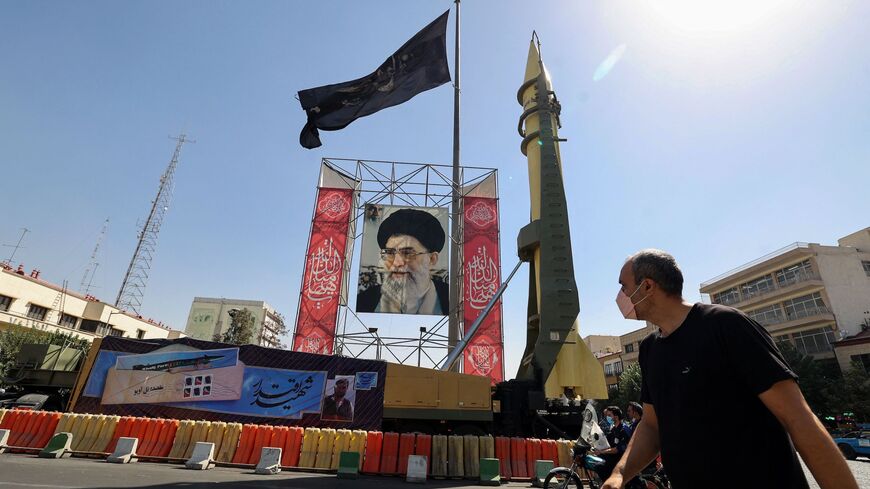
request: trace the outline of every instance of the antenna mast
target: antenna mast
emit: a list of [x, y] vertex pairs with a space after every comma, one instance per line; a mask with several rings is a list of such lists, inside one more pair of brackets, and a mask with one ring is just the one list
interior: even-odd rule
[[97, 260], [97, 256], [101, 243], [105, 236], [109, 220], [107, 217], [104, 222], [101, 231], [98, 236], [95, 246], [91, 255], [89, 263], [83, 274], [80, 285], [79, 290], [82, 294], [87, 295], [89, 294], [93, 279], [99, 264]]
[[26, 235], [30, 230], [26, 228], [22, 228], [22, 233], [16, 245], [2, 245], [8, 247], [13, 247], [12, 253], [8, 259], [3, 263], [5, 263], [10, 266], [11, 266], [15, 255], [20, 248], [22, 248], [21, 244], [23, 240]]
[[160, 178], [160, 185], [148, 216], [138, 236], [139, 240], [124, 278], [115, 303], [116, 307], [139, 314], [151, 266], [151, 262], [156, 250], [158, 235], [170, 203], [172, 195], [175, 172], [183, 143], [196, 141], [187, 139], [183, 132], [179, 137], [169, 137], [177, 142], [172, 158], [166, 170]]

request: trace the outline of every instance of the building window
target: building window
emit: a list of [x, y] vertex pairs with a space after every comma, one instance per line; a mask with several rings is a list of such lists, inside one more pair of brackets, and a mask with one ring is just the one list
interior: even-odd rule
[[614, 363], [614, 374], [616, 375], [620, 375], [623, 371], [623, 365], [621, 360]]
[[755, 321], [762, 325], [768, 325], [780, 323], [785, 321], [785, 315], [780, 304], [775, 304], [770, 306], [765, 307], [750, 311], [747, 314]]
[[800, 282], [815, 278], [812, 266], [809, 260], [804, 260], [802, 262], [786, 268], [779, 270], [775, 273], [778, 287], [785, 287]]
[[0, 311], [8, 311], [11, 305], [13, 299], [10, 297], [2, 295], [0, 295]]
[[79, 330], [88, 332], [96, 334], [101, 324], [99, 321], [83, 319], [80, 325]]
[[29, 318], [38, 320], [43, 321], [47, 315], [48, 309], [44, 307], [33, 304], [30, 304], [26, 315]]
[[60, 319], [59, 325], [67, 328], [74, 329], [77, 323], [78, 319], [77, 317], [63, 313]]
[[819, 292], [795, 298], [784, 302], [783, 305], [789, 320], [804, 318], [821, 314], [827, 314], [828, 310], [823, 301]]
[[774, 282], [772, 274], [768, 274], [754, 280], [742, 284], [741, 287], [744, 299], [760, 296], [774, 290]]
[[862, 265], [866, 275], [869, 276], [870, 276], [870, 261], [862, 261]]
[[614, 375], [614, 365], [615, 364], [611, 363], [609, 364], [605, 364], [604, 369], [605, 376], [610, 376]]
[[627, 353], [631, 353], [634, 352], [635, 348], [633, 343], [629, 343], [629, 344], [624, 345], [626, 354]]
[[809, 355], [810, 354], [826, 352], [832, 350], [831, 343], [836, 341], [834, 332], [830, 325], [826, 327], [808, 330], [792, 334], [795, 346], [801, 353]]
[[137, 339], [144, 339], [145, 333], [145, 331], [140, 329], [137, 329], [136, 336]]
[[124, 335], [124, 331], [119, 329], [109, 327], [108, 335], [111, 336], [119, 337], [123, 337]]
[[736, 303], [740, 301], [740, 297], [738, 292], [737, 287], [733, 287], [725, 291], [719, 293], [713, 294], [712, 298], [712, 302], [716, 304], [727, 305]]
[[851, 361], [856, 362], [864, 366], [865, 372], [870, 373], [870, 354], [861, 354], [859, 355], [851, 355]]

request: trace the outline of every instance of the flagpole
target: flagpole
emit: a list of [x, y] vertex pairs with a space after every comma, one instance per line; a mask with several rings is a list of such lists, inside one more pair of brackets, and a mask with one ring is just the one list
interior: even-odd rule
[[[451, 211], [453, 217], [451, 235], [450, 300], [451, 308], [448, 327], [448, 353], [453, 351], [459, 341], [460, 331], [460, 319], [463, 311], [460, 306], [462, 281], [460, 276], [461, 262], [460, 254], [462, 247], [461, 239], [460, 190], [461, 185], [460, 158], [460, 11], [461, 7], [460, 0], [453, 0], [456, 6], [455, 19], [454, 106], [453, 137], [453, 189]], [[459, 371], [458, 363], [453, 370]]]

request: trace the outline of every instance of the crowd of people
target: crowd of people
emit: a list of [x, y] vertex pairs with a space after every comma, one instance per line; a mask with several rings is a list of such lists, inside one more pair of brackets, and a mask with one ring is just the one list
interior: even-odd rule
[[[600, 450], [591, 450], [592, 454], [601, 458], [605, 461], [605, 465], [599, 469], [598, 474], [602, 480], [606, 480], [611, 474], [616, 465], [624, 454], [632, 435], [643, 417], [643, 407], [640, 403], [632, 401], [628, 403], [625, 410], [614, 405], [603, 408], [603, 416], [599, 425], [604, 433], [611, 448]], [[657, 470], [657, 462], [653, 462], [642, 472], [651, 474]]]

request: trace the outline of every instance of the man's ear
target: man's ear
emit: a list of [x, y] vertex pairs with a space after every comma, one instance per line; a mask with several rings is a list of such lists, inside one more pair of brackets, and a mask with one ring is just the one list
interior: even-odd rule
[[438, 261], [439, 253], [440, 252], [431, 252], [429, 256], [429, 264], [430, 268], [436, 265]]

